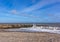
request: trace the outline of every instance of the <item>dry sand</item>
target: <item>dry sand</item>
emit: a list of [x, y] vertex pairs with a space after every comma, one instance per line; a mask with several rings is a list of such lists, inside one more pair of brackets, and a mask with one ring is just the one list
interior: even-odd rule
[[60, 42], [60, 34], [56, 34], [48, 33], [34, 33], [22, 32], [0, 32], [0, 42]]

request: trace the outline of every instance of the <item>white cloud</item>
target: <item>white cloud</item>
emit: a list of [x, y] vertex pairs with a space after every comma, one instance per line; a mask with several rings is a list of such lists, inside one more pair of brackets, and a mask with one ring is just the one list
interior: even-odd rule
[[16, 14], [17, 12], [17, 10], [11, 10], [12, 15], [13, 14]]
[[26, 12], [30, 12], [37, 9], [41, 8], [46, 5], [49, 4], [53, 4], [60, 1], [60, 0], [43, 0], [41, 1], [36, 4], [26, 8], [21, 11], [21, 13]]

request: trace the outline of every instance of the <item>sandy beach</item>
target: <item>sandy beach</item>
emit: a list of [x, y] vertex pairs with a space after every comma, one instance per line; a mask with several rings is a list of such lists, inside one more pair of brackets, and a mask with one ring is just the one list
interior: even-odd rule
[[56, 34], [48, 33], [41, 33], [43, 32], [38, 33], [34, 33], [22, 32], [0, 32], [0, 42], [60, 42], [60, 34]]

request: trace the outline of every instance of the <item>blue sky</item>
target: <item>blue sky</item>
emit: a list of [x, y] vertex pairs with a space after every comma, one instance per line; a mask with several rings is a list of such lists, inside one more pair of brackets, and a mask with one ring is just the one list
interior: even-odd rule
[[21, 23], [26, 22], [41, 22], [39, 23], [44, 22], [46, 23], [47, 21], [48, 23], [55, 22], [60, 22], [60, 0], [0, 0], [0, 23], [19, 23], [23, 22]]

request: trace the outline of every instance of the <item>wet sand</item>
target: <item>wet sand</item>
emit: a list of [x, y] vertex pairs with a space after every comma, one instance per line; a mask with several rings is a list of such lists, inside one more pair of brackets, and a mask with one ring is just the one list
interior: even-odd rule
[[42, 32], [38, 33], [34, 33], [22, 32], [0, 32], [0, 42], [60, 42], [60, 34], [47, 33]]

